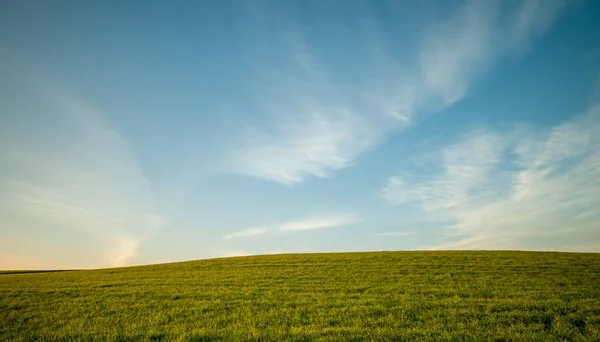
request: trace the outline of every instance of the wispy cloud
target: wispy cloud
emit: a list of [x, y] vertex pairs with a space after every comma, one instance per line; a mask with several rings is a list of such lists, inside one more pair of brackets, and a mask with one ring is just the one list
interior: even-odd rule
[[[424, 183], [417, 177], [406, 179], [408, 177], [393, 176], [388, 179], [387, 185], [382, 192], [382, 196], [389, 202], [396, 205], [415, 203], [421, 204], [424, 210], [429, 211], [441, 209], [451, 209], [462, 205], [473, 197], [473, 192], [477, 192], [478, 196], [489, 196], [489, 193], [478, 191], [488, 179], [489, 174], [500, 160], [500, 154], [506, 146], [507, 142], [497, 133], [486, 131], [474, 131], [450, 147], [446, 148], [442, 151], [442, 162], [443, 176]], [[412, 184], [422, 183], [420, 187], [413, 187]]]
[[[5, 142], [0, 150], [9, 171], [0, 180], [1, 195], [0, 204], [4, 208], [10, 208], [11, 217], [3, 217], [14, 225], [19, 224], [22, 230], [41, 225], [73, 230], [85, 233], [99, 246], [105, 246], [103, 260], [114, 266], [126, 265], [136, 256], [142, 241], [167, 225], [167, 219], [161, 213], [159, 206], [128, 142], [104, 120], [103, 115], [91, 108], [83, 102], [64, 91], [59, 91], [55, 89], [45, 88], [41, 98], [45, 98], [45, 117], [30, 118], [32, 122], [47, 122], [46, 129], [43, 134], [31, 134], [35, 126], [21, 127], [22, 137], [12, 137]], [[46, 239], [51, 244], [52, 238], [37, 236], [33, 238]]]
[[461, 99], [465, 96], [472, 81], [481, 71], [493, 55], [491, 39], [495, 32], [495, 25], [498, 13], [497, 7], [494, 2], [486, 1], [469, 1], [463, 10], [458, 12], [446, 22], [442, 22], [439, 26], [426, 33], [426, 37], [422, 42], [418, 57], [420, 73], [416, 86], [421, 97], [418, 101], [428, 106], [437, 102], [442, 108], [452, 104]]
[[343, 215], [338, 215], [326, 217], [314, 218], [300, 220], [290, 221], [283, 224], [279, 227], [280, 230], [287, 231], [302, 231], [319, 229], [339, 227], [349, 225], [358, 221], [354, 216], [345, 214]]
[[[276, 91], [262, 99], [265, 104], [264, 109], [273, 119], [271, 125], [251, 128], [233, 157], [232, 172], [273, 181], [288, 185], [299, 183], [310, 177], [327, 177], [333, 172], [353, 165], [358, 157], [394, 131], [401, 129], [414, 122], [416, 116], [440, 111], [464, 98], [473, 84], [497, 60], [516, 53], [522, 55], [535, 37], [547, 31], [565, 7], [566, 1], [542, 1], [529, 0], [509, 9], [510, 4], [488, 1], [466, 1], [464, 7], [444, 20], [438, 21], [423, 33], [412, 61], [396, 61], [385, 53], [391, 46], [371, 47], [374, 61], [386, 60], [389, 65], [381, 66], [377, 63], [346, 72], [355, 76], [349, 88], [347, 79], [341, 79], [327, 68], [327, 64], [311, 45], [309, 39], [298, 33], [285, 35], [289, 52], [288, 73], [275, 79]], [[391, 40], [373, 36], [369, 44]], [[381, 70], [392, 70], [381, 77]]]
[[521, 48], [526, 48], [532, 38], [542, 34], [549, 29], [561, 13], [567, 6], [569, 2], [566, 0], [548, 0], [544, 1], [538, 0], [524, 0], [516, 10], [510, 26], [510, 30], [508, 33], [511, 38], [509, 41], [521, 46]]
[[243, 237], [247, 237], [259, 235], [263, 234], [267, 232], [267, 228], [249, 228], [242, 231], [236, 232], [231, 233], [224, 236], [224, 239], [229, 239]]
[[116, 236], [112, 237], [115, 248], [108, 253], [109, 259], [112, 265], [117, 266], [127, 265], [137, 254], [141, 242], [142, 236]]
[[257, 131], [250, 135], [236, 156], [235, 167], [237, 173], [275, 181], [283, 184], [290, 185], [301, 182], [309, 175], [322, 178], [328, 177], [331, 170], [338, 170], [350, 166], [358, 155], [373, 145], [377, 138], [377, 134], [375, 130], [369, 127], [368, 123], [343, 107], [336, 108], [319, 105], [298, 104], [297, 108], [277, 127], [275, 132], [269, 134]]
[[263, 234], [270, 232], [297, 232], [314, 230], [347, 226], [358, 222], [358, 219], [353, 215], [344, 213], [342, 214], [332, 214], [292, 220], [277, 224], [271, 224], [258, 227], [252, 227], [241, 231], [228, 234], [223, 237], [227, 239], [243, 237], [248, 237]]
[[600, 106], [593, 106], [585, 113], [559, 125], [547, 132], [521, 128], [506, 133], [486, 131], [472, 132], [442, 151], [441, 173], [434, 177], [425, 179], [407, 174], [390, 177], [381, 194], [392, 205], [414, 205], [427, 212], [429, 216], [441, 222], [453, 222], [446, 226], [447, 242], [439, 244], [434, 248], [523, 248], [534, 249], [538, 240], [547, 239], [546, 244], [561, 249], [600, 238], [596, 233], [600, 212], [595, 210], [600, 204]]

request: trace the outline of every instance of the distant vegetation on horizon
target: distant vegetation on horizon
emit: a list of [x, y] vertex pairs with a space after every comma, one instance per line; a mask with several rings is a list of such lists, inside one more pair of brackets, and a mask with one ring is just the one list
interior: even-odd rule
[[383, 341], [414, 340], [527, 341], [600, 341], [600, 254], [492, 251], [422, 251], [418, 252], [389, 252], [271, 255], [214, 259], [166, 264], [112, 269], [47, 272], [1, 272], [0, 277], [0, 341], [278, 341]]

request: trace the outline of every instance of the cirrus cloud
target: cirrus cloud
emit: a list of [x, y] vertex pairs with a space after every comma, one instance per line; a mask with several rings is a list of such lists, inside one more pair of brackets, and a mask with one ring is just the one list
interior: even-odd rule
[[[471, 87], [493, 63], [508, 56], [523, 55], [534, 38], [546, 32], [566, 8], [567, 2], [560, 0], [526, 0], [514, 6], [501, 1], [464, 1], [463, 7], [424, 30], [411, 60], [395, 60], [385, 53], [403, 41], [384, 44], [391, 37], [383, 37], [379, 29], [362, 27], [362, 18], [354, 18], [369, 38], [364, 49], [372, 52], [373, 63], [357, 69], [350, 69], [343, 73], [356, 79], [351, 86], [324, 67], [329, 61], [322, 59], [308, 37], [294, 31], [285, 31], [283, 49], [288, 50], [285, 68], [277, 69], [276, 76], [268, 81], [272, 91], [262, 93], [260, 110], [268, 114], [267, 125], [248, 127], [238, 149], [233, 153], [230, 172], [290, 185], [300, 183], [311, 177], [327, 178], [332, 172], [353, 166], [359, 157], [392, 133], [407, 127], [421, 115], [439, 112], [466, 97]], [[348, 37], [356, 36], [351, 28], [341, 24], [342, 19], [332, 16], [329, 21], [340, 20], [340, 27], [345, 27]], [[378, 42], [380, 46], [372, 47], [373, 42]], [[384, 66], [379, 65], [381, 60], [386, 61]]]
[[249, 237], [277, 231], [284, 232], [297, 232], [317, 230], [329, 228], [333, 228], [351, 225], [359, 221], [354, 215], [343, 213], [345, 214], [333, 214], [317, 216], [308, 218], [291, 220], [281, 223], [248, 228], [244, 230], [227, 234], [223, 237], [226, 239]]
[[418, 208], [445, 227], [446, 241], [432, 247], [438, 249], [471, 249], [490, 248], [513, 249], [535, 249], [538, 244], [561, 250], [600, 242], [597, 231], [600, 215], [600, 170], [600, 105], [594, 105], [585, 113], [554, 127], [548, 131], [537, 131], [530, 129], [516, 129], [510, 132], [478, 131], [466, 135], [450, 146], [442, 149], [439, 174], [425, 179], [407, 174], [390, 177], [380, 195], [392, 205], [406, 205]]

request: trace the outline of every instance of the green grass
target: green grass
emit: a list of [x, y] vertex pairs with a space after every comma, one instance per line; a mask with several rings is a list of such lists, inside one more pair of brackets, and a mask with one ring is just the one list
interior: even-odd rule
[[228, 258], [115, 269], [30, 273], [0, 273], [0, 340], [78, 341], [83, 340], [120, 341], [277, 341], [342, 340], [365, 341], [409, 340], [498, 341], [550, 341], [567, 340], [600, 341], [600, 254], [524, 252], [380, 252], [372, 253], [302, 254]]

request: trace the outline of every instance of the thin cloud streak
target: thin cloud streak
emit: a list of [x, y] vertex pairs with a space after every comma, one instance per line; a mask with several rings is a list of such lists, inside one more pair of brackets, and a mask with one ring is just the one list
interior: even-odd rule
[[234, 238], [247, 237], [259, 235], [263, 234], [267, 232], [267, 229], [263, 228], [249, 228], [242, 231], [236, 232], [231, 233], [224, 236], [225, 240]]
[[323, 217], [292, 221], [285, 223], [279, 227], [280, 230], [285, 231], [303, 231], [337, 227], [350, 225], [357, 222], [356, 218], [350, 215], [338, 215], [340, 216]]
[[358, 220], [354, 215], [348, 214], [331, 214], [316, 217], [292, 220], [277, 224], [265, 225], [259, 228], [253, 227], [237, 232], [230, 233], [224, 236], [224, 239], [230, 239], [235, 238], [248, 237], [265, 234], [271, 232], [297, 232], [317, 230], [347, 226], [358, 222]]

